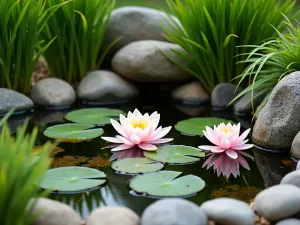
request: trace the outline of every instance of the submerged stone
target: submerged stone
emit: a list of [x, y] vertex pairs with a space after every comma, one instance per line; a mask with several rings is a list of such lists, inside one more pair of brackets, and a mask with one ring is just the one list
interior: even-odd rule
[[250, 207], [249, 205], [244, 202], [237, 200], [229, 198], [220, 198], [208, 201], [207, 201], [202, 204], [200, 208], [203, 210], [209, 219], [221, 225], [254, 225], [255, 217], [255, 215], [253, 211]]
[[36, 104], [47, 107], [56, 107], [58, 108], [63, 107], [67, 107], [74, 103], [76, 99], [76, 95], [74, 90], [72, 86], [65, 81], [61, 79], [55, 78], [46, 78], [37, 82], [37, 84], [32, 88], [31, 93], [31, 98]]
[[277, 225], [300, 225], [300, 220], [293, 218], [288, 218], [290, 219], [285, 219], [280, 221], [275, 224]]
[[179, 87], [172, 92], [172, 95], [173, 99], [178, 100], [188, 105], [199, 105], [207, 103], [209, 100], [209, 96], [207, 92], [201, 85], [198, 80], [194, 82], [191, 82], [183, 85]]
[[110, 206], [106, 206], [94, 210], [88, 218], [86, 222], [86, 225], [139, 225], [140, 223], [140, 219], [138, 215], [130, 209], [125, 207], [121, 207], [113, 206], [115, 207]]
[[26, 96], [13, 90], [8, 89], [4, 88], [0, 88], [0, 97], [1, 95], [0, 102], [0, 114], [4, 114], [7, 113], [10, 109], [15, 108], [15, 113], [19, 113], [24, 112], [31, 110], [34, 106], [34, 104], [32, 100]]
[[99, 70], [90, 73], [81, 81], [78, 87], [77, 92], [78, 98], [84, 101], [91, 102], [123, 101], [137, 97], [139, 92], [137, 88], [132, 84], [122, 78], [116, 74], [110, 71]]
[[266, 189], [261, 192], [256, 196], [254, 201], [256, 210], [258, 214], [264, 217], [271, 222], [286, 218], [294, 215], [300, 212], [300, 188], [293, 185], [287, 184], [282, 184], [280, 185], [276, 185], [272, 187]]
[[294, 185], [300, 188], [300, 170], [296, 170], [296, 171], [291, 172], [286, 175], [281, 181], [281, 184], [289, 184]]
[[264, 107], [260, 112], [254, 125], [252, 139], [254, 143], [258, 145], [266, 148], [280, 150], [289, 152], [294, 138], [300, 129], [300, 88], [299, 90], [300, 82], [300, 72], [295, 72], [285, 77], [276, 85], [271, 94], [267, 103]]
[[117, 52], [112, 60], [112, 67], [114, 71], [123, 76], [129, 79], [138, 81], [147, 82], [156, 82], [177, 81], [190, 79], [191, 75], [187, 72], [183, 70], [175, 64], [170, 61], [164, 54], [168, 55], [171, 58], [175, 61], [181, 64], [185, 63], [183, 59], [176, 55], [172, 50], [175, 50], [180, 52], [185, 53], [185, 52], [179, 45], [161, 41], [145, 40], [143, 41], [139, 41], [133, 42], [127, 45]]
[[214, 110], [223, 110], [227, 108], [228, 107], [232, 107], [227, 105], [243, 90], [234, 85], [229, 83], [220, 83], [213, 89], [211, 97], [211, 103]]
[[142, 215], [141, 221], [141, 225], [207, 225], [207, 218], [203, 211], [195, 204], [183, 199], [173, 198], [171, 199], [165, 199], [159, 200], [152, 204], [146, 208]]

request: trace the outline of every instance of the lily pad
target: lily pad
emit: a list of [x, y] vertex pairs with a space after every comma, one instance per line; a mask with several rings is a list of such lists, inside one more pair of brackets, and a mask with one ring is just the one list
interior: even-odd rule
[[175, 171], [160, 171], [158, 172], [148, 173], [134, 177], [129, 184], [130, 188], [139, 193], [147, 194], [152, 196], [165, 197], [176, 197], [185, 196], [189, 195], [194, 194], [202, 190], [205, 186], [205, 182], [199, 177], [193, 175], [189, 175], [177, 177], [183, 173]]
[[40, 185], [40, 188], [49, 190], [57, 192], [79, 192], [88, 190], [94, 188], [103, 184], [106, 182], [106, 175], [101, 171], [92, 168], [71, 166], [72, 167], [62, 167], [48, 170], [43, 180]]
[[190, 163], [195, 162], [200, 160], [199, 157], [205, 157], [205, 153], [201, 150], [200, 149], [188, 146], [178, 145], [164, 145], [166, 146], [161, 146], [154, 152], [144, 151], [144, 156], [150, 159], [161, 162], [165, 163], [180, 164]]
[[175, 128], [176, 130], [185, 134], [192, 135], [198, 135], [203, 136], [203, 130], [207, 129], [206, 128], [206, 126], [213, 127], [214, 125], [218, 125], [221, 123], [226, 123], [231, 122], [232, 124], [232, 121], [227, 120], [219, 118], [207, 117], [201, 117], [197, 118], [193, 118], [185, 120], [180, 121], [175, 124]]
[[149, 159], [145, 158], [125, 158], [127, 159], [122, 159], [117, 161], [113, 163], [111, 167], [115, 170], [119, 172], [133, 174], [141, 173], [152, 172], [157, 171], [163, 168], [165, 166], [161, 163], [159, 163]]
[[101, 136], [104, 132], [102, 128], [96, 128], [92, 125], [80, 124], [59, 124], [61, 125], [57, 125], [46, 128], [46, 130], [42, 133], [46, 136], [50, 138], [61, 140], [79, 140], [81, 141], [88, 140]]
[[69, 113], [65, 116], [65, 119], [75, 123], [85, 124], [96, 125], [100, 125], [109, 124], [110, 122], [110, 118], [118, 119], [119, 115], [124, 113], [123, 111], [115, 109], [105, 108], [88, 108], [86, 109], [81, 109], [73, 111]]

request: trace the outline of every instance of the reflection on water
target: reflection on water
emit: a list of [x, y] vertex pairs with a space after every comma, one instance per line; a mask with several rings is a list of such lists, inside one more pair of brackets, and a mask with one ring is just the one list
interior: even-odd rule
[[[77, 143], [61, 143], [59, 146], [65, 151], [57, 152], [54, 158], [53, 167], [73, 165], [93, 167], [102, 171], [107, 175], [108, 179], [106, 184], [103, 188], [86, 193], [67, 195], [52, 194], [51, 198], [64, 202], [72, 206], [81, 214], [83, 218], [87, 218], [93, 209], [105, 205], [118, 205], [127, 206], [140, 215], [148, 205], [155, 201], [154, 199], [142, 196], [135, 196], [131, 194], [128, 184], [132, 176], [128, 175], [117, 174], [111, 169], [109, 160], [112, 155], [109, 149], [102, 149], [106, 144], [101, 138], [97, 138], [89, 142]], [[272, 157], [266, 157], [260, 152], [254, 152], [255, 162], [247, 158], [247, 162], [251, 170], [239, 167], [240, 176], [234, 177], [217, 176], [213, 168], [208, 169], [202, 168], [205, 158], [195, 163], [186, 165], [166, 165], [164, 169], [169, 170], [180, 171], [184, 174], [192, 174], [201, 177], [206, 183], [206, 187], [196, 195], [188, 197], [187, 199], [198, 204], [210, 199], [218, 197], [227, 196], [237, 198], [249, 202], [255, 196], [258, 191], [279, 181], [280, 178], [291, 169], [282, 164], [283, 157], [276, 155]], [[173, 125], [178, 121], [191, 117], [182, 111], [164, 102], [156, 106], [150, 105], [142, 105], [136, 104], [123, 107], [114, 107], [126, 111], [138, 108], [144, 112], [149, 112], [158, 111], [161, 115], [161, 126], [168, 126]], [[208, 143], [205, 137], [187, 136], [182, 135], [173, 128], [172, 131], [166, 136], [174, 138], [173, 144], [189, 145], [194, 147]], [[33, 114], [32, 125], [40, 124], [43, 130], [47, 126], [62, 122], [62, 117], [65, 112], [56, 114], [53, 118], [50, 111], [47, 116], [44, 110], [41, 115], [38, 110]], [[107, 125], [103, 127], [105, 132], [102, 136], [114, 136], [115, 132], [111, 125]], [[219, 111], [216, 116], [237, 121], [227, 113], [223, 114]], [[41, 129], [37, 145], [42, 144], [48, 139], [42, 135]], [[206, 116], [209, 109], [205, 109], [202, 116]], [[248, 152], [253, 155], [251, 151]]]

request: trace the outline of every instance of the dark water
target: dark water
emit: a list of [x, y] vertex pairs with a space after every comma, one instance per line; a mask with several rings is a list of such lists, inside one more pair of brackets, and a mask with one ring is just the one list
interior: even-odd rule
[[[130, 189], [128, 183], [132, 176], [127, 175], [117, 174], [110, 168], [109, 161], [111, 154], [109, 149], [101, 149], [105, 144], [101, 138], [97, 138], [89, 142], [77, 143], [62, 143], [58, 146], [65, 150], [56, 154], [53, 163], [53, 167], [66, 166], [72, 166], [76, 165], [93, 167], [103, 171], [107, 174], [108, 181], [103, 188], [85, 193], [68, 195], [52, 194], [51, 198], [64, 202], [70, 205], [85, 218], [90, 214], [92, 210], [100, 206], [111, 205], [125, 206], [130, 208], [139, 214], [150, 204], [156, 200], [154, 199], [130, 194]], [[250, 166], [250, 171], [240, 167], [241, 176], [235, 178], [232, 176], [228, 179], [222, 176], [218, 177], [212, 168], [208, 170], [202, 167], [204, 159], [199, 162], [188, 165], [168, 165], [163, 169], [170, 170], [180, 171], [186, 174], [191, 174], [199, 176], [206, 182], [206, 188], [197, 194], [188, 198], [189, 200], [199, 204], [207, 200], [222, 196], [235, 198], [249, 202], [258, 192], [266, 187], [279, 183], [280, 179], [287, 173], [293, 169], [294, 163], [285, 155], [264, 152], [257, 150], [251, 150], [247, 152], [255, 157], [255, 162], [247, 158], [246, 159]], [[127, 111], [137, 108], [144, 112], [149, 112], [158, 111], [161, 115], [161, 125], [166, 126], [175, 125], [177, 121], [196, 116], [212, 116], [230, 119], [236, 122], [241, 122], [243, 129], [251, 127], [251, 118], [234, 118], [230, 112], [212, 112], [208, 107], [189, 107], [178, 105], [165, 101], [155, 105], [151, 103], [147, 104], [138, 101], [134, 103], [118, 106], [104, 106], [121, 109]], [[31, 118], [30, 123], [30, 128], [36, 125], [40, 127], [40, 131], [37, 146], [43, 143], [48, 139], [42, 135], [42, 131], [48, 126], [64, 122], [63, 118], [65, 114], [73, 109], [62, 111], [52, 111], [40, 109], [36, 109], [34, 113], [26, 116]], [[174, 138], [173, 144], [196, 146], [209, 143], [204, 138], [182, 135], [173, 128], [168, 137]], [[9, 123], [13, 130], [17, 125], [22, 123], [25, 117], [23, 116], [17, 116], [10, 119]], [[106, 125], [104, 128], [105, 132], [104, 136], [113, 136], [116, 134], [111, 125]]]

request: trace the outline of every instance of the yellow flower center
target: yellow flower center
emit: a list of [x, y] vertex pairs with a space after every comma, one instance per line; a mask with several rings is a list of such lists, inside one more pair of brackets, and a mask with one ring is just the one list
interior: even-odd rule
[[144, 129], [147, 127], [147, 124], [142, 122], [134, 122], [131, 124], [133, 128], [139, 128], [143, 130]]
[[226, 135], [229, 131], [230, 130], [225, 128], [223, 131]]

